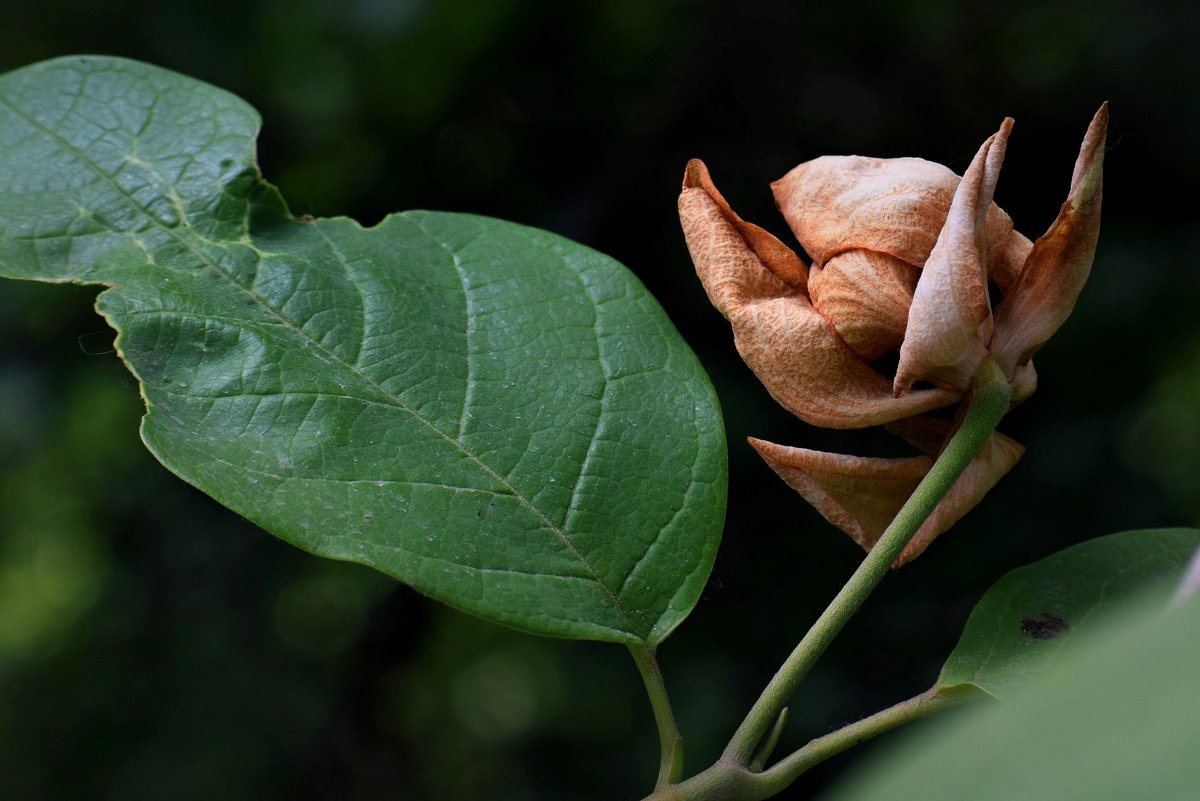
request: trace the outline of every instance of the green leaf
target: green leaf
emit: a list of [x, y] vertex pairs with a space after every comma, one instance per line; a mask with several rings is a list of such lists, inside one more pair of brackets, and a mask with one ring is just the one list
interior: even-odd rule
[[1200, 598], [1165, 613], [1159, 596], [1125, 614], [1110, 615], [1093, 633], [1043, 674], [1002, 703], [981, 703], [924, 725], [862, 765], [822, 799], [826, 801], [964, 799], [975, 801], [1110, 801], [1191, 801], [1200, 787], [1198, 666], [1200, 662]]
[[46, 62], [0, 77], [0, 276], [106, 285], [96, 306], [116, 330], [119, 353], [140, 382], [147, 409], [140, 432], [148, 448], [174, 473], [270, 532], [315, 554], [368, 564], [458, 608], [535, 633], [629, 643], [658, 643], [691, 611], [711, 568], [723, 523], [726, 479], [725, 441], [716, 397], [699, 363], [642, 285], [616, 261], [550, 233], [488, 218], [408, 211], [367, 229], [346, 218], [298, 221], [258, 172], [253, 155], [260, 118], [245, 102], [223, 91], [162, 69], [118, 59], [82, 57]]
[[1033, 564], [1011, 571], [991, 587], [973, 610], [959, 642], [942, 669], [938, 682], [943, 687], [972, 685], [1002, 699], [1044, 671], [1066, 645], [1146, 588], [1181, 576], [1193, 551], [1200, 545], [1200, 531], [1192, 529], [1161, 529], [1123, 532], [1091, 540], [1066, 549]]

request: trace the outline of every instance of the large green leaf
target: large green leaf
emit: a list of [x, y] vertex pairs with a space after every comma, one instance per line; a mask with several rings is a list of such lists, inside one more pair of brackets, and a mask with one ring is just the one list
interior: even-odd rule
[[941, 686], [973, 685], [1002, 699], [1044, 671], [1063, 647], [1146, 588], [1181, 576], [1193, 551], [1200, 545], [1200, 531], [1192, 529], [1162, 529], [1124, 532], [1087, 541], [1004, 575], [984, 596], [970, 615], [960, 640], [944, 666], [938, 681]]
[[933, 721], [866, 762], [822, 801], [965, 799], [989, 801], [1192, 801], [1200, 796], [1200, 604], [1199, 598], [1165, 614], [1160, 596], [1126, 614], [1109, 615], [1092, 634], [1029, 685], [1015, 692], [1005, 703], [988, 703], [955, 712], [949, 720]]
[[543, 634], [633, 643], [659, 642], [691, 610], [711, 568], [723, 522], [726, 476], [724, 436], [714, 392], [694, 356], [641, 284], [615, 261], [550, 233], [481, 217], [422, 212], [393, 215], [369, 230], [346, 218], [298, 221], [257, 171], [253, 154], [260, 118], [245, 102], [223, 91], [167, 71], [124, 60], [84, 57], [46, 62], [0, 77], [0, 274], [15, 278], [105, 284], [96, 306], [118, 332], [118, 352], [139, 380], [148, 410], [140, 432], [147, 446], [170, 470], [269, 531], [315, 554], [372, 565], [451, 605], [506, 624]]

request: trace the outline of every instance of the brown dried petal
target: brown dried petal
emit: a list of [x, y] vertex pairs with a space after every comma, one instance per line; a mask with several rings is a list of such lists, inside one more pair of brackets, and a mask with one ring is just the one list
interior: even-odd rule
[[870, 550], [932, 465], [933, 460], [926, 456], [890, 459], [849, 456], [780, 445], [750, 437], [748, 441], [776, 473], [830, 522], [845, 532], [865, 550]]
[[830, 322], [808, 305], [795, 298], [781, 298], [743, 306], [729, 315], [739, 353], [777, 402], [807, 423], [828, 428], [862, 428], [921, 413], [952, 404], [960, 398], [959, 394], [939, 389], [926, 389], [898, 398], [893, 395], [889, 381], [865, 363], [843, 342]]
[[1046, 342], [1068, 317], [1090, 272], [1099, 233], [1102, 192], [1102, 172], [1108, 115], [1106, 102], [1099, 110], [1090, 124], [1074, 169], [1070, 193], [1057, 218], [1046, 233], [1035, 243], [1013, 290], [998, 306], [996, 312], [996, 334], [991, 350], [1006, 374], [1011, 375], [1015, 367], [1024, 364]]
[[917, 267], [925, 261], [947, 212], [959, 178], [945, 166], [917, 158], [880, 159], [851, 156], [825, 156], [798, 165], [772, 185], [777, 203], [800, 243], [816, 263], [823, 264], [838, 253], [852, 249], [866, 249], [889, 254]]
[[718, 207], [723, 217], [736, 228], [740, 235], [768, 269], [786, 283], [802, 290], [806, 290], [808, 275], [807, 268], [797, 254], [771, 234], [758, 226], [747, 222], [735, 213], [713, 183], [706, 165], [700, 159], [691, 159], [686, 167], [683, 188], [702, 188]]
[[988, 246], [985, 228], [986, 211], [990, 207], [1012, 121], [1006, 118], [998, 132], [982, 145], [960, 183], [944, 226], [925, 266], [914, 295], [894, 385], [897, 394], [905, 393], [917, 380], [927, 380], [944, 387], [965, 391], [977, 366], [987, 356], [985, 345], [991, 340], [992, 324], [984, 255]]
[[[953, 171], [942, 165], [916, 158], [879, 159], [854, 156], [826, 156], [800, 164], [772, 186], [777, 203], [799, 241], [816, 264], [823, 264], [839, 253], [859, 248], [889, 254], [919, 268], [926, 262], [942, 228], [960, 179]], [[988, 209], [986, 229], [990, 255], [988, 268], [1002, 290], [1012, 283], [1024, 262], [1022, 247], [1028, 249], [1028, 240], [1013, 231], [1011, 218], [994, 203]]]
[[[778, 474], [832, 523], [847, 533], [866, 550], [871, 550], [934, 461], [928, 456], [886, 459], [833, 454], [785, 446], [751, 438], [749, 442]], [[999, 434], [993, 434], [980, 453], [947, 494], [896, 561], [896, 568], [915, 558], [938, 536], [950, 527], [977, 503], [1020, 458], [1023, 448], [1016, 442]]]
[[899, 349], [904, 337], [910, 303], [919, 275], [919, 270], [892, 256], [871, 251], [856, 250], [836, 255], [821, 268], [813, 268], [809, 282], [809, 290], [813, 304], [834, 326], [843, 340], [865, 361], [872, 362], [885, 354]]
[[814, 425], [836, 428], [862, 428], [952, 404], [959, 396], [940, 390], [925, 390], [897, 400], [891, 393], [889, 382], [860, 359], [844, 344], [833, 325], [813, 308], [805, 293], [770, 271], [724, 210], [702, 185], [684, 188], [679, 200], [681, 222], [696, 270], [713, 304], [731, 321], [738, 351], [774, 398], [792, 413]]

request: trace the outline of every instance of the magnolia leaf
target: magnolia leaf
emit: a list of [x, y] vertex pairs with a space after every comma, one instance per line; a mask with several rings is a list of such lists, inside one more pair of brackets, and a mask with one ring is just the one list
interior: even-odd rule
[[319, 555], [368, 564], [460, 609], [534, 633], [628, 643], [658, 643], [691, 611], [712, 566], [725, 512], [726, 454], [718, 403], [701, 366], [644, 287], [619, 263], [556, 235], [490, 218], [407, 211], [368, 229], [347, 218], [298, 221], [258, 172], [253, 153], [261, 119], [246, 103], [224, 91], [158, 68], [124, 60], [86, 57], [44, 62], [0, 77], [0, 276], [105, 285], [96, 307], [117, 332], [118, 353], [140, 382], [147, 409], [140, 432], [148, 448], [171, 471], [278, 537]]
[[1181, 801], [1196, 798], [1200, 780], [1198, 721], [1200, 714], [1197, 668], [1200, 663], [1200, 598], [1165, 612], [1160, 595], [1125, 612], [1107, 616], [1091, 634], [1028, 685], [1016, 691], [1003, 703], [980, 703], [920, 726], [866, 761], [822, 799], [826, 801], [968, 799], [975, 801], [1122, 801], [1145, 799]]
[[1005, 575], [989, 589], [970, 615], [960, 640], [943, 667], [937, 683], [943, 687], [972, 685], [1002, 699], [1042, 672], [1072, 640], [1098, 624], [1106, 615], [1154, 585], [1162, 584], [1164, 604], [1168, 587], [1182, 576], [1191, 555], [1200, 543], [1200, 529], [1160, 529], [1123, 532], [1087, 541]]

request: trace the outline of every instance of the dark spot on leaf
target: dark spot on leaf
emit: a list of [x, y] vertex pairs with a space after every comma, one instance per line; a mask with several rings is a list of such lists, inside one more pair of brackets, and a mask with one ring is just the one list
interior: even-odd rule
[[1044, 611], [1038, 618], [1024, 618], [1021, 623], [1021, 632], [1036, 640], [1043, 640], [1052, 639], [1070, 630], [1070, 626], [1063, 618]]

